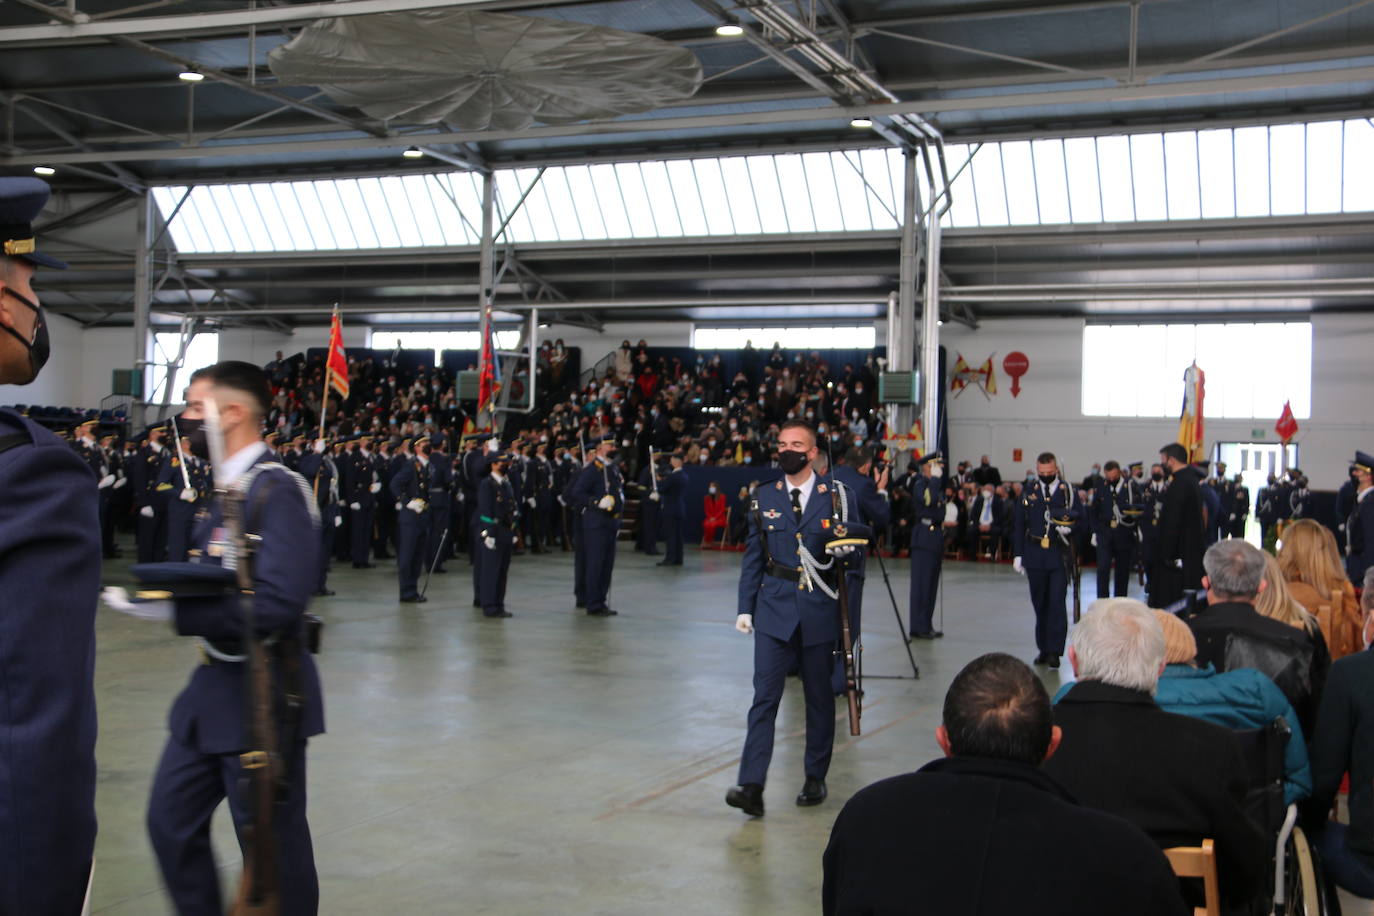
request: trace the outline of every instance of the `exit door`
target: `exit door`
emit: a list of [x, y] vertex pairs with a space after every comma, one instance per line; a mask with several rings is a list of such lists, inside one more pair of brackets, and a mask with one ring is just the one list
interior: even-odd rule
[[1214, 452], [1214, 462], [1224, 462], [1227, 466], [1227, 476], [1233, 479], [1238, 472], [1250, 496], [1250, 511], [1246, 529], [1246, 540], [1260, 547], [1260, 529], [1255, 513], [1255, 506], [1260, 489], [1266, 486], [1270, 474], [1281, 476], [1286, 468], [1298, 466], [1298, 444], [1288, 444], [1286, 457], [1283, 444], [1276, 442], [1219, 442]]

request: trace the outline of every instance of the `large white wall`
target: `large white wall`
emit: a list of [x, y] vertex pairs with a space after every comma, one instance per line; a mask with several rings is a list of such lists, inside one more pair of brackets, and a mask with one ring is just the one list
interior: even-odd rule
[[[959, 352], [975, 368], [992, 355], [997, 374], [998, 393], [989, 399], [972, 387], [948, 399], [950, 449], [954, 460], [973, 460], [986, 452], [1005, 477], [1021, 477], [1041, 450], [1055, 451], [1076, 477], [1084, 475], [1093, 461], [1157, 461], [1158, 447], [1177, 438], [1178, 420], [1088, 417], [1081, 415], [1082, 319], [1022, 319], [984, 321], [976, 331], [946, 322], [941, 330], [951, 370]], [[1371, 373], [1367, 354], [1374, 351], [1374, 321], [1367, 316], [1317, 316], [1313, 317], [1312, 418], [1299, 421], [1300, 463], [1318, 489], [1332, 489], [1343, 479], [1354, 449], [1374, 445], [1374, 398], [1370, 392]], [[1206, 419], [1207, 441], [1253, 441], [1252, 429], [1266, 429], [1261, 441], [1278, 441], [1272, 429], [1281, 405], [1276, 405], [1274, 416], [1249, 420]], [[1010, 394], [1011, 380], [1002, 370], [1002, 358], [1014, 349], [1026, 354], [1030, 365], [1017, 398]], [[1282, 360], [1284, 353], [1254, 354], [1259, 363]], [[1015, 448], [1022, 449], [1023, 461], [1012, 460]]]

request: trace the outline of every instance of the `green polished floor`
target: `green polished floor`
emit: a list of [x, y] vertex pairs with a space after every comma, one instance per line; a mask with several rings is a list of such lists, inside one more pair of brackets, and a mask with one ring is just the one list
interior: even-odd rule
[[[882, 580], [874, 566], [866, 593], [866, 671], [908, 678], [868, 680], [862, 737], [851, 738], [840, 720], [827, 804], [802, 810], [791, 802], [802, 780], [803, 718], [799, 683], [791, 682], [783, 705], [763, 820], [751, 820], [722, 802], [736, 772], [751, 692], [751, 641], [733, 630], [739, 554], [689, 551], [685, 567], [663, 569], [623, 544], [611, 599], [621, 616], [603, 621], [573, 610], [571, 554], [515, 557], [508, 596], [512, 620], [485, 620], [472, 608], [469, 568], [459, 561], [433, 580], [427, 605], [398, 605], [393, 562], [368, 571], [337, 570], [330, 581], [339, 594], [312, 605], [327, 621], [322, 668], [328, 733], [309, 744], [310, 811], [324, 914], [561, 914], [786, 914], [818, 912], [822, 854], [833, 818], [849, 794], [876, 780], [915, 768], [939, 754], [933, 735], [947, 683], [967, 660], [992, 649], [1033, 657], [1032, 622], [1025, 583], [1005, 565], [945, 563], [945, 639], [913, 644], [922, 679], [913, 680]], [[143, 813], [171, 702], [197, 658], [193, 645], [165, 627], [102, 610], [98, 618], [97, 688], [100, 714], [97, 863], [93, 910], [113, 916], [170, 913], [143, 826]], [[223, 807], [215, 820], [225, 886], [235, 880], [239, 857]], [[888, 560], [892, 584], [905, 616], [908, 563]], [[124, 582], [126, 563], [111, 563], [104, 576], [110, 585]], [[1059, 675], [1045, 671], [1052, 692]]]

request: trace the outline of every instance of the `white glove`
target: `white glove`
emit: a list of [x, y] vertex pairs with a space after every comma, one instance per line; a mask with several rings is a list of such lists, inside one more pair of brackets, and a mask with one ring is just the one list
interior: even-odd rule
[[117, 489], [123, 486], [127, 483], [127, 478], [121, 477], [114, 482], [113, 487]]
[[563, 506], [567, 505], [566, 501], [562, 495], [559, 495], [557, 498], [558, 503]]
[[1071, 526], [1061, 525], [1056, 525], [1056, 530], [1061, 534], [1067, 536], [1071, 534], [1073, 530]]
[[485, 547], [492, 550], [496, 549], [496, 542], [495, 538], [491, 536], [486, 536], [483, 540]]
[[381, 488], [381, 484], [379, 482], [375, 482], [370, 485], [369, 490], [371, 493], [375, 493], [379, 492]]
[[128, 593], [123, 587], [112, 586], [102, 589], [101, 600], [113, 610], [140, 618], [165, 621], [171, 619], [173, 611], [173, 603], [169, 600], [133, 603], [129, 598]]
[[421, 512], [425, 506], [424, 501], [417, 498], [406, 503], [406, 508], [417, 513]]
[[656, 502], [660, 500], [660, 495], [657, 491], [649, 493], [649, 500]]
[[1234, 513], [1230, 513], [1229, 516], [1229, 520], [1233, 522], [1236, 518], [1236, 514]]
[[114, 484], [116, 479], [114, 475], [107, 474], [98, 482], [98, 489], [104, 489], [109, 487]]
[[1025, 571], [1023, 566], [1022, 557], [1016, 556], [1013, 560], [1013, 568], [1016, 573], [1024, 575]]
[[462, 490], [458, 490], [455, 494], [455, 499], [460, 503], [465, 500], [465, 495]]
[[154, 518], [155, 514], [154, 509], [150, 506], [145, 506], [140, 509], [140, 516], [147, 518]]
[[1090, 542], [1091, 546], [1096, 547], [1098, 544], [1098, 538], [1097, 534], [1092, 534], [1090, 538]]
[[736, 619], [735, 628], [740, 632], [747, 635], [754, 631], [751, 614], [739, 614]]
[[534, 508], [537, 504], [536, 497], [529, 497], [525, 500], [527, 505]]
[[608, 511], [614, 510], [615, 504], [615, 498], [608, 494], [600, 499], [597, 504], [599, 508]]
[[326, 443], [324, 439], [317, 439], [313, 446], [313, 451], [317, 454], [322, 454], [326, 447]]
[[1183, 565], [1181, 558], [1178, 558], [1173, 561], [1173, 566], [1178, 569], [1182, 569]]
[[349, 508], [354, 511], [358, 511], [362, 508], [360, 502], [353, 502], [349, 504]]
[[832, 556], [839, 557], [845, 557], [851, 554], [856, 549], [854, 545], [839, 545], [832, 547], [827, 546], [826, 552]]
[[183, 501], [190, 503], [196, 501], [198, 495], [195, 489], [191, 488], [183, 488], [178, 497]]
[[342, 515], [336, 515], [334, 519], [334, 523], [335, 527], [341, 527], [344, 521]]

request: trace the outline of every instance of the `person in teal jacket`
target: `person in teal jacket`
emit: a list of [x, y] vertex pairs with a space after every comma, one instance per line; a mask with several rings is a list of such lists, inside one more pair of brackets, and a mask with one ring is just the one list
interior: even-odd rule
[[[1282, 715], [1292, 731], [1285, 750], [1284, 802], [1289, 804], [1306, 799], [1312, 792], [1313, 781], [1305, 740], [1295, 712], [1281, 690], [1265, 675], [1255, 669], [1238, 669], [1219, 674], [1210, 663], [1202, 668], [1195, 667], [1196, 643], [1189, 627], [1173, 614], [1157, 610], [1155, 614], [1164, 630], [1166, 641], [1165, 667], [1159, 679], [1155, 699], [1158, 706], [1167, 712], [1194, 717], [1233, 729], [1261, 728]], [[1074, 683], [1063, 684], [1053, 699], [1056, 704]]]

